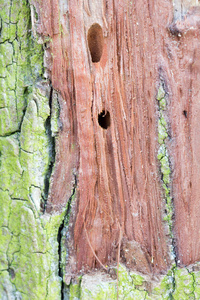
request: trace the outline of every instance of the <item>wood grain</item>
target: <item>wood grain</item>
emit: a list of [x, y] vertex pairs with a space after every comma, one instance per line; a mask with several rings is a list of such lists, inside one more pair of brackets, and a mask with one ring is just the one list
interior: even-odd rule
[[[197, 9], [190, 12], [183, 22], [173, 23], [173, 7], [169, 1], [117, 1], [113, 0], [97, 1], [81, 1], [75, 0], [67, 1], [46, 0], [34, 4], [40, 17], [37, 30], [40, 34], [51, 38], [49, 52], [53, 55], [48, 67], [54, 89], [60, 92], [60, 97], [62, 129], [57, 140], [56, 164], [51, 184], [51, 191], [48, 201], [48, 212], [61, 211], [68, 201], [72, 188], [73, 173], [77, 173], [78, 185], [70, 222], [68, 250], [69, 258], [66, 271], [73, 273], [101, 267], [93, 252], [103, 264], [107, 265], [117, 261], [117, 253], [120, 231], [123, 233], [121, 259], [128, 265], [132, 256], [122, 254], [128, 249], [133, 249], [136, 262], [136, 269], [145, 273], [163, 273], [171, 266], [169, 247], [172, 242], [167, 233], [167, 226], [163, 219], [165, 203], [159, 163], [157, 159], [158, 143], [158, 107], [156, 96], [160, 81], [164, 82], [167, 93], [167, 109], [169, 137], [167, 141], [172, 171], [172, 194], [174, 202], [175, 219], [173, 225], [177, 259], [182, 264], [189, 264], [199, 260], [200, 233], [199, 228], [200, 201], [198, 192], [200, 173], [200, 150], [198, 118], [200, 106], [199, 97], [199, 14]], [[88, 30], [96, 22], [103, 30], [104, 42], [102, 55], [98, 63], [92, 62], [88, 41]], [[110, 113], [110, 126], [105, 130], [98, 124], [98, 116], [103, 110]]]

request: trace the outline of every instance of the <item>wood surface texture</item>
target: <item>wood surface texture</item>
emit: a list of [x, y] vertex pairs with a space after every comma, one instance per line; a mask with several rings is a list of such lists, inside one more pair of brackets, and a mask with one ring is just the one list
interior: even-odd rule
[[[145, 273], [164, 273], [171, 266], [170, 247], [172, 241], [169, 236], [166, 222], [162, 220], [166, 209], [159, 162], [157, 158], [158, 144], [158, 125], [159, 112], [156, 97], [159, 86], [162, 81], [166, 91], [167, 107], [166, 111], [168, 134], [166, 141], [171, 170], [171, 194], [173, 198], [174, 212], [173, 229], [176, 260], [182, 265], [188, 265], [200, 259], [200, 130], [199, 122], [200, 108], [200, 78], [199, 73], [200, 65], [199, 12], [198, 8], [191, 8], [187, 15], [180, 21], [173, 21], [173, 6], [171, 1], [163, 0], [141, 0], [133, 1], [119, 0], [71, 0], [67, 1], [43, 0], [34, 3], [38, 14], [37, 31], [42, 37], [50, 37], [45, 54], [45, 65], [48, 69], [53, 88], [60, 93], [60, 130], [56, 146], [56, 161], [47, 208], [48, 213], [61, 212], [72, 192], [74, 173], [77, 177], [76, 197], [70, 218], [68, 251], [69, 259], [66, 268], [67, 272], [75, 273], [101, 267], [98, 260], [105, 265], [116, 262], [119, 244], [121, 248], [121, 259], [129, 267]], [[106, 130], [99, 125], [98, 118], [102, 111], [109, 112], [110, 120]]]

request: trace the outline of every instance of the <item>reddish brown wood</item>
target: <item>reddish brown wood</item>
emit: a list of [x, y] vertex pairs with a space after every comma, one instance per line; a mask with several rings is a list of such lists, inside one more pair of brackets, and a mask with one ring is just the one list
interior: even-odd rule
[[[186, 21], [176, 25], [172, 25], [173, 15], [172, 3], [165, 0], [143, 1], [88, 1], [71, 0], [67, 2], [52, 0], [35, 3], [39, 15], [38, 32], [51, 38], [49, 53], [52, 53], [52, 63], [48, 65], [53, 87], [60, 92], [61, 117], [62, 127], [57, 142], [56, 166], [54, 171], [48, 203], [48, 212], [60, 211], [66, 204], [71, 194], [73, 173], [77, 172], [78, 186], [70, 223], [69, 260], [67, 272], [71, 273], [100, 266], [93, 252], [104, 265], [116, 261], [120, 230], [123, 234], [121, 258], [133, 267], [130, 255], [122, 254], [129, 250], [136, 256], [136, 270], [155, 273], [164, 272], [170, 267], [169, 240], [163, 218], [164, 204], [161, 176], [157, 159], [158, 144], [157, 139], [158, 106], [156, 100], [157, 89], [162, 79], [168, 92], [168, 122], [171, 133], [171, 139], [168, 144], [173, 171], [173, 193], [175, 209], [174, 227], [177, 256], [183, 265], [199, 260], [199, 221], [200, 206], [198, 190], [199, 178], [200, 144], [198, 140], [198, 116], [199, 106], [198, 102], [199, 70], [199, 29], [194, 10]], [[106, 123], [107, 129], [103, 129], [98, 122], [98, 116], [103, 111], [110, 114], [110, 124]], [[90, 36], [90, 29], [93, 24], [98, 24], [99, 35], [96, 40]], [[97, 53], [100, 57], [100, 62], [92, 62], [90, 51], [95, 51], [94, 44], [98, 46]], [[102, 50], [102, 38], [101, 27], [104, 37]], [[183, 33], [181, 37], [177, 36], [179, 32]]]
[[173, 191], [175, 210], [175, 231], [177, 255], [181, 265], [188, 265], [200, 259], [200, 199], [199, 186], [200, 188], [200, 142], [199, 137], [200, 129], [199, 125], [200, 107], [200, 90], [199, 86], [200, 80], [200, 22], [200, 8], [196, 7], [191, 9], [188, 14], [182, 22], [177, 22], [171, 26], [174, 29], [177, 36], [173, 38], [173, 44], [168, 42], [168, 49], [167, 51], [171, 53], [170, 58], [165, 57], [168, 63], [168, 77], [170, 89], [170, 120], [172, 131], [172, 139], [170, 143], [171, 153], [173, 161]]

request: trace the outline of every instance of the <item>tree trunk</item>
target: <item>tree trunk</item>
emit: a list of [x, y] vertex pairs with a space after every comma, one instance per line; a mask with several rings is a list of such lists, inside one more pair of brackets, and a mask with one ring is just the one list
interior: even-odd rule
[[199, 26], [200, 8], [191, 1], [112, 1], [108, 0], [58, 1], [52, 0], [10, 1], [2, 0], [0, 4], [0, 73], [0, 160], [1, 178], [0, 187], [1, 197], [0, 295], [2, 299], [200, 299], [199, 279], [200, 239], [200, 212], [198, 187], [200, 183], [200, 145], [198, 138], [200, 44], [199, 39]]

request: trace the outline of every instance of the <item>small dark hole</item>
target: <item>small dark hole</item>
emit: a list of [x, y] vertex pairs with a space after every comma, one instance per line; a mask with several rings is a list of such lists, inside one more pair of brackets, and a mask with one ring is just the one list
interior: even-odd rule
[[104, 38], [103, 37], [103, 31], [100, 25], [96, 23], [92, 25], [88, 31], [87, 40], [88, 40], [88, 44], [92, 60], [93, 63], [96, 63], [100, 61], [103, 51]]
[[98, 122], [100, 126], [104, 129], [107, 129], [110, 125], [110, 113], [107, 111], [106, 113], [105, 110], [104, 110], [99, 114], [98, 115]]
[[185, 110], [183, 110], [183, 114], [185, 117], [186, 119], [187, 117], [187, 111]]

